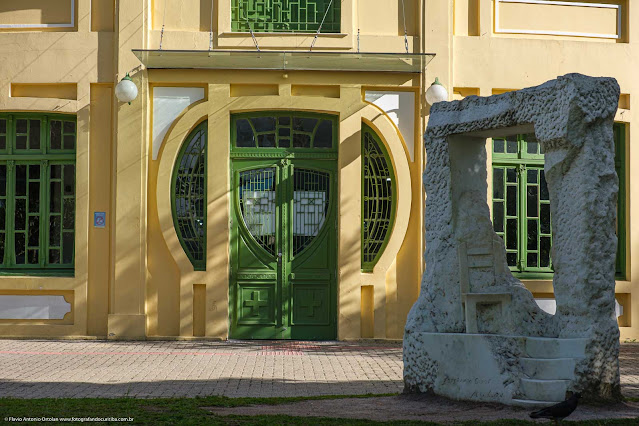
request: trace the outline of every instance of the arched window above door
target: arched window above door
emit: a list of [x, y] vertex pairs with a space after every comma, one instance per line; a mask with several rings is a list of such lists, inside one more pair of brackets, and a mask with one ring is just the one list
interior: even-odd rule
[[180, 242], [186, 254], [190, 260], [195, 270], [205, 270], [206, 264], [206, 199], [207, 187], [206, 183], [207, 167], [207, 122], [205, 121], [196, 127], [185, 140], [180, 150], [174, 167], [171, 187], [172, 193], [172, 206], [174, 226]]

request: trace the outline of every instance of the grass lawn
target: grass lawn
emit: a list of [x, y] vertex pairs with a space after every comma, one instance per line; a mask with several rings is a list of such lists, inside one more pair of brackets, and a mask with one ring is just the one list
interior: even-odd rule
[[[142, 399], [125, 398], [105, 399], [0, 399], [0, 421], [10, 425], [9, 417], [20, 418], [58, 418], [57, 424], [66, 424], [60, 419], [72, 417], [133, 418], [133, 424], [219, 424], [242, 425], [363, 425], [374, 424], [403, 425], [426, 425], [435, 423], [426, 422], [402, 421], [375, 423], [368, 420], [336, 419], [308, 417], [278, 416], [218, 416], [210, 413], [200, 407], [237, 407], [251, 405], [273, 405], [307, 400], [378, 397], [386, 395], [303, 397], [281, 398], [232, 398], [217, 396], [198, 398]], [[578, 423], [589, 425], [625, 425], [638, 424], [637, 420], [625, 420], [594, 421]], [[488, 424], [499, 425], [527, 425], [539, 423], [515, 420], [505, 420], [496, 422], [484, 423], [472, 422], [456, 423], [466, 425]], [[126, 424], [130, 422], [114, 422], [111, 424]], [[26, 419], [19, 422], [29, 424]], [[89, 424], [103, 424], [98, 421]]]

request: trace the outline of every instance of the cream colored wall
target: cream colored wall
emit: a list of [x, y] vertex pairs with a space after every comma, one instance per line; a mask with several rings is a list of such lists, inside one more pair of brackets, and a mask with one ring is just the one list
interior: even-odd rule
[[[453, 77], [447, 88], [457, 88], [455, 96], [474, 94], [486, 96], [509, 89], [517, 89], [537, 85], [563, 74], [574, 72], [595, 76], [610, 76], [618, 79], [623, 94], [629, 94], [629, 109], [619, 109], [615, 121], [629, 123], [629, 137], [626, 141], [628, 153], [626, 161], [627, 178], [626, 187], [628, 205], [627, 252], [627, 280], [617, 282], [616, 291], [620, 300], [630, 300], [630, 327], [621, 327], [621, 339], [639, 339], [639, 265], [636, 254], [639, 249], [639, 212], [632, 200], [639, 198], [639, 188], [633, 182], [639, 182], [639, 153], [633, 148], [638, 144], [639, 106], [639, 81], [635, 71], [639, 65], [639, 35], [630, 27], [628, 43], [620, 42], [612, 44], [607, 40], [599, 38], [533, 35], [494, 34], [494, 2], [490, 0], [480, 0], [479, 16], [481, 36], [453, 36]], [[552, 293], [552, 283], [548, 281], [526, 281], [527, 287], [535, 293]], [[639, 9], [624, 9], [624, 32], [627, 22], [639, 23]], [[548, 9], [548, 15], [536, 16], [541, 20], [561, 25], [553, 20], [552, 9]], [[585, 21], [579, 23], [584, 27], [597, 29], [600, 22]], [[525, 21], [525, 17], [521, 16], [515, 20]]]

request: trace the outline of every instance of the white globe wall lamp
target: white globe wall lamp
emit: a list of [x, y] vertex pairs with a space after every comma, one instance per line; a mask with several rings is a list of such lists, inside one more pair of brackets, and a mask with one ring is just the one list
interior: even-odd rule
[[126, 102], [130, 105], [133, 100], [137, 98], [138, 92], [138, 88], [132, 80], [128, 72], [125, 77], [118, 83], [115, 89], [115, 94], [117, 98], [120, 102]]
[[426, 94], [426, 100], [428, 104], [432, 106], [435, 103], [448, 100], [448, 95], [447, 91], [444, 86], [440, 83], [438, 78], [436, 78], [432, 85], [427, 89]]

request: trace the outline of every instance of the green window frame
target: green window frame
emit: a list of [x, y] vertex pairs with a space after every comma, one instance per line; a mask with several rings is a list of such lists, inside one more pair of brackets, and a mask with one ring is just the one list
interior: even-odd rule
[[[543, 150], [533, 134], [522, 134], [503, 138], [493, 138], [492, 143], [493, 154], [492, 167], [493, 178], [492, 203], [492, 215], [494, 231], [504, 240], [507, 262], [511, 270], [520, 278], [535, 279], [551, 279], [553, 271], [551, 255], [552, 239], [549, 193], [545, 179]], [[625, 271], [625, 128], [623, 124], [615, 123], [614, 128], [615, 152], [615, 163], [620, 182], [617, 230], [619, 243], [617, 252], [616, 271], [618, 278], [624, 276]]]
[[362, 229], [362, 264], [361, 268], [363, 272], [372, 272], [388, 243], [394, 224], [397, 200], [396, 181], [395, 174], [391, 158], [385, 145], [379, 136], [370, 126], [363, 124], [362, 129]]
[[31, 275], [72, 276], [74, 272], [75, 252], [76, 162], [77, 120], [75, 116], [59, 114], [1, 113], [0, 118], [0, 275]]
[[207, 171], [208, 121], [203, 121], [186, 138], [180, 150], [173, 170], [171, 203], [174, 226], [181, 245], [196, 271], [206, 271], [207, 223]]
[[324, 21], [321, 27], [321, 33], [339, 33], [341, 25], [341, 0], [311, 0], [231, 0], [231, 28], [233, 32], [259, 32], [276, 33], [280, 32], [289, 33], [316, 33], [320, 28], [320, 24]]

